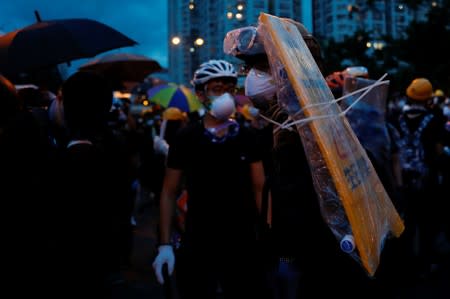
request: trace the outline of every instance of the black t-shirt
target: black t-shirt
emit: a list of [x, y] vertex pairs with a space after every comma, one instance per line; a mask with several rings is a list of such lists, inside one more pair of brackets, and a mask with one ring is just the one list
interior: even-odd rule
[[250, 164], [261, 160], [261, 154], [256, 142], [254, 133], [245, 127], [240, 127], [238, 134], [221, 142], [212, 142], [206, 133], [202, 121], [191, 123], [180, 130], [169, 150], [167, 166], [171, 168], [183, 170], [185, 181], [185, 186], [188, 193], [188, 205], [186, 219], [185, 245], [191, 242], [196, 244], [216, 242], [222, 243], [226, 240], [233, 240], [232, 244], [253, 238], [256, 209], [250, 174]]
[[70, 256], [70, 267], [65, 265], [67, 269], [80, 270], [91, 264], [90, 270], [92, 274], [97, 270], [106, 272], [119, 270], [127, 261], [131, 248], [131, 226], [130, 222], [133, 205], [130, 171], [130, 165], [125, 146], [111, 134], [105, 134], [100, 138], [91, 140], [92, 144], [77, 144], [61, 151], [57, 160], [56, 170], [58, 175], [52, 183], [52, 188], [59, 193], [59, 202], [55, 207], [56, 211], [55, 219], [57, 230], [56, 240], [59, 254]]
[[[286, 129], [276, 131], [274, 135], [274, 144], [272, 155], [274, 165], [270, 180], [271, 184], [272, 200], [272, 234], [274, 250], [279, 256], [295, 256], [301, 259], [311, 259], [325, 251], [335, 252], [337, 242], [323, 219], [320, 209], [319, 199], [314, 186], [311, 171], [299, 133], [295, 128], [291, 131]], [[287, 113], [279, 111], [272, 116], [276, 121], [282, 123], [287, 117]]]

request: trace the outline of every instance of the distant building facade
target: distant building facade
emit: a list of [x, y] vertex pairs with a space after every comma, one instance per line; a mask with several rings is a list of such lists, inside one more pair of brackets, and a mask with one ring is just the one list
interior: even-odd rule
[[405, 30], [412, 20], [420, 21], [424, 21], [430, 8], [433, 6], [440, 5], [442, 1], [423, 1], [423, 4], [414, 9], [404, 4], [404, 1], [394, 0], [376, 0], [372, 1], [360, 0], [313, 0], [313, 18], [314, 34], [321, 39], [328, 39], [332, 38], [337, 41], [341, 41], [347, 36], [351, 36], [361, 28], [370, 34], [372, 38], [377, 39], [387, 35], [395, 39], [404, 37]]
[[212, 1], [206, 0], [169, 0], [168, 10], [169, 30], [169, 67], [170, 77], [177, 83], [188, 85], [196, 68], [203, 62], [209, 59], [225, 59], [238, 65], [237, 60], [223, 53], [223, 40], [227, 32], [235, 28], [253, 24], [257, 24], [258, 18], [261, 12], [272, 14], [277, 16], [291, 18], [303, 23], [301, 18], [304, 14], [301, 0], [216, 0]]
[[[376, 41], [387, 35], [397, 38], [403, 37], [406, 28], [412, 20], [424, 21], [431, 6], [440, 4], [443, 0], [433, 1], [423, 1], [424, 4], [413, 10], [398, 0], [376, 0], [372, 1], [354, 0], [249, 0], [169, 0], [168, 6], [169, 38], [169, 75], [175, 82], [189, 86], [193, 73], [199, 64], [209, 59], [226, 59], [238, 66], [239, 61], [223, 53], [223, 39], [228, 30], [257, 23], [260, 12], [293, 19], [302, 23], [320, 39], [333, 39], [341, 42], [346, 36], [350, 36], [360, 29], [364, 29]], [[382, 43], [374, 44], [383, 47]]]

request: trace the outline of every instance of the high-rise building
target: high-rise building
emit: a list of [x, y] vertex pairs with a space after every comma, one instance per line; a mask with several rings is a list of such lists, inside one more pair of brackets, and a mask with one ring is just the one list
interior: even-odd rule
[[225, 59], [237, 64], [238, 61], [223, 53], [223, 40], [227, 32], [232, 29], [252, 24], [256, 25], [261, 12], [267, 13], [296, 20], [303, 23], [304, 13], [302, 9], [302, 3], [310, 1], [291, 0], [193, 0], [169, 0], [168, 10], [169, 16], [169, 67], [170, 77], [178, 83], [189, 84], [193, 73], [200, 63], [210, 59]]
[[345, 37], [354, 35], [356, 31], [363, 30], [369, 33], [371, 37], [375, 40], [379, 39], [387, 35], [395, 39], [404, 37], [405, 29], [412, 20], [424, 21], [428, 12], [432, 6], [439, 5], [441, 1], [425, 1], [415, 9], [409, 7], [399, 0], [377, 0], [373, 1], [357, 0], [313, 0], [313, 16], [314, 34], [320, 39], [328, 39], [332, 38], [337, 41], [342, 41]]
[[372, 1], [358, 0], [216, 0], [169, 0], [168, 10], [169, 18], [169, 68], [170, 76], [175, 82], [188, 85], [196, 68], [203, 62], [209, 59], [225, 59], [238, 65], [239, 61], [223, 53], [223, 39], [228, 30], [253, 24], [257, 24], [258, 18], [261, 12], [267, 13], [281, 17], [291, 18], [304, 24], [319, 40], [332, 38], [337, 41], [341, 41], [347, 36], [352, 36], [359, 30], [365, 30], [374, 41], [368, 46], [380, 50], [384, 45], [382, 38], [387, 35], [396, 38], [404, 37], [406, 28], [412, 20], [424, 21], [430, 8], [442, 4], [442, 0], [426, 1], [414, 9], [406, 5], [400, 0], [376, 0]]

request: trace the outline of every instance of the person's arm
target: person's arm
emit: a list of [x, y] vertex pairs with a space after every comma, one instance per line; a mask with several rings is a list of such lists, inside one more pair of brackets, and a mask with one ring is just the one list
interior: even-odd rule
[[160, 240], [161, 244], [169, 244], [170, 240], [171, 226], [173, 218], [177, 194], [181, 182], [182, 172], [181, 170], [169, 168], [166, 168], [160, 200]]
[[251, 163], [251, 169], [252, 185], [253, 191], [255, 198], [256, 206], [258, 210], [258, 212], [261, 212], [262, 202], [262, 197], [263, 189], [265, 178], [264, 170], [263, 166], [262, 161], [259, 161]]

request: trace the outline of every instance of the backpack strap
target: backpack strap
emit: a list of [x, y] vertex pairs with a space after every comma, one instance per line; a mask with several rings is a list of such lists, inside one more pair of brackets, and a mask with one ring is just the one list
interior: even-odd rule
[[[422, 120], [417, 129], [413, 134], [414, 138], [414, 140], [419, 141], [422, 133], [422, 132], [426, 127], [433, 117], [433, 114], [427, 114]], [[402, 133], [406, 136], [410, 136], [412, 134], [409, 129], [406, 123], [405, 118], [402, 114], [399, 121]]]
[[426, 127], [433, 117], [433, 114], [427, 114], [422, 120], [417, 130], [416, 129], [416, 133], [420, 136], [425, 127]]

